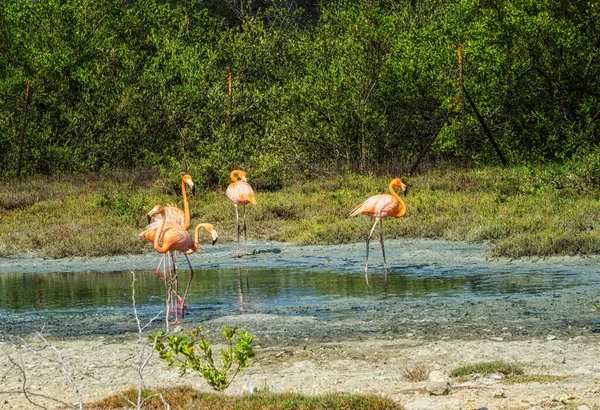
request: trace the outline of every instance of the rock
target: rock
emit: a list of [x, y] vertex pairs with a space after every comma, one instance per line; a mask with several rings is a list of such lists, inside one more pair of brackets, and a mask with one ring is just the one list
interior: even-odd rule
[[428, 392], [432, 395], [438, 396], [441, 395], [447, 395], [450, 393], [451, 389], [450, 383], [446, 382], [430, 382], [432, 381], [428, 382], [426, 388]]
[[493, 394], [493, 397], [496, 398], [506, 398], [504, 390], [502, 388], [498, 388], [500, 389], [495, 390]]
[[428, 382], [426, 388], [428, 392], [432, 395], [446, 395], [450, 393], [451, 389], [450, 380], [448, 376], [443, 372], [439, 370], [435, 370], [429, 373]]
[[581, 405], [576, 408], [576, 410], [591, 410], [591, 408], [589, 406], [585, 405]]
[[548, 340], [546, 341], [551, 341], [557, 339], [557, 337], [553, 335], [548, 335], [546, 339]]
[[491, 380], [502, 380], [504, 377], [504, 375], [500, 373], [491, 373], [487, 375], [487, 378]]

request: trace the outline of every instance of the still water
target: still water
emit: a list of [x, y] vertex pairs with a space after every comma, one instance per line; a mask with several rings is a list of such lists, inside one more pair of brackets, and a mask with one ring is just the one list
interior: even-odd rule
[[[588, 277], [574, 270], [539, 268], [534, 267], [508, 270], [500, 270], [478, 266], [445, 268], [440, 266], [423, 265], [417, 266], [395, 267], [385, 278], [382, 272], [372, 268], [368, 287], [363, 274], [343, 271], [311, 269], [238, 267], [230, 268], [197, 268], [188, 297], [188, 304], [192, 313], [211, 316], [242, 312], [290, 314], [307, 314], [325, 319], [351, 314], [358, 305], [380, 300], [394, 300], [445, 297], [463, 297], [490, 295], [535, 294], [598, 282], [598, 278]], [[130, 314], [132, 305], [132, 271], [111, 272], [21, 273], [0, 273], [0, 315], [5, 319], [51, 313], [55, 316], [76, 316], [91, 311]], [[137, 309], [148, 315], [162, 310], [165, 297], [165, 283], [150, 269], [135, 272], [135, 296]], [[188, 278], [188, 270], [179, 270], [180, 281], [182, 289]]]

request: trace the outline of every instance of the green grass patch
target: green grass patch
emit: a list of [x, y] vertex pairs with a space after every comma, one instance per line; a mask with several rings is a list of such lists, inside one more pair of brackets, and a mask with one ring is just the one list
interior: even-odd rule
[[[600, 178], [596, 175], [600, 165], [600, 154], [562, 164], [531, 167], [464, 169], [446, 168], [404, 178], [410, 193], [404, 198], [409, 212], [405, 218], [384, 220], [384, 238], [429, 238], [490, 243], [489, 256], [516, 258], [529, 256], [578, 255], [600, 254]], [[145, 227], [145, 213], [155, 205], [172, 203], [182, 207], [181, 193], [176, 183], [151, 171], [115, 171], [106, 173], [35, 177], [0, 182], [0, 256], [31, 253], [46, 257], [98, 256], [152, 251], [152, 245], [136, 236]], [[363, 216], [348, 218], [352, 209], [370, 196], [386, 192], [391, 176], [360, 175], [348, 173], [309, 180], [295, 179], [276, 191], [256, 191], [258, 205], [245, 207], [249, 241], [282, 241], [301, 245], [334, 244], [364, 242], [373, 220]], [[195, 180], [198, 191], [190, 199], [192, 226], [203, 221], [215, 224], [221, 242], [235, 241], [236, 235], [234, 207], [224, 195], [228, 181], [222, 181], [217, 188], [210, 188]]]
[[[333, 410], [337, 409], [376, 410], [402, 410], [402, 406], [389, 399], [374, 395], [360, 395], [339, 393], [320, 395], [304, 395], [293, 393], [263, 393], [248, 395], [228, 395], [216, 393], [203, 393], [189, 387], [180, 387], [171, 389], [161, 389], [143, 392], [143, 398], [151, 397], [145, 402], [144, 409], [164, 409], [163, 399], [174, 410], [182, 409], [225, 410], [259, 409], [264, 410], [282, 410], [286, 409], [305, 410]], [[113, 410], [131, 408], [131, 402], [137, 403], [137, 390], [132, 389], [124, 392], [120, 395], [114, 395], [86, 406], [86, 408], [93, 409]]]
[[548, 375], [542, 374], [532, 374], [528, 375], [513, 375], [501, 381], [506, 384], [524, 384], [531, 383], [550, 384], [568, 380], [571, 376]]
[[523, 368], [519, 365], [515, 363], [510, 363], [502, 361], [492, 361], [488, 362], [484, 362], [462, 366], [452, 370], [448, 376], [457, 378], [466, 377], [477, 374], [486, 375], [494, 373], [499, 373], [504, 375], [505, 377], [520, 376], [524, 374]]

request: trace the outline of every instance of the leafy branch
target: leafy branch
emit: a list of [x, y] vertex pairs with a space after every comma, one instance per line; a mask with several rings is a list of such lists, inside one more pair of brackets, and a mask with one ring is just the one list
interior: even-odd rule
[[167, 336], [165, 341], [165, 334], [161, 330], [150, 337], [161, 359], [165, 360], [168, 367], [175, 365], [180, 369], [180, 376], [185, 375], [188, 370], [199, 372], [214, 390], [222, 391], [228, 387], [240, 371], [251, 364], [250, 359], [254, 357], [255, 353], [252, 346], [253, 338], [246, 330], [236, 338], [237, 327], [229, 328], [223, 326], [222, 331], [227, 340], [227, 346], [220, 350], [221, 357], [217, 362], [214, 358], [211, 343], [201, 332], [202, 328], [198, 328], [184, 334]]

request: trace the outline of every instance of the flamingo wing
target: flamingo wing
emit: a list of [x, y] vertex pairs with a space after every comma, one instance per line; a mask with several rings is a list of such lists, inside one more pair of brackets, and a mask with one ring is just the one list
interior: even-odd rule
[[379, 194], [381, 195], [376, 195], [369, 198], [351, 212], [350, 216], [362, 214], [378, 218], [383, 218], [393, 216], [398, 212], [399, 204], [396, 198], [388, 194]]
[[256, 204], [256, 199], [252, 187], [246, 182], [241, 180], [230, 184], [226, 191], [226, 195], [234, 204], [239, 205], [246, 205], [249, 203]]
[[167, 224], [165, 229], [161, 232], [162, 238], [161, 238], [163, 246], [167, 244], [169, 251], [178, 251], [187, 252], [191, 249], [196, 250], [197, 248], [190, 233], [177, 224]]

